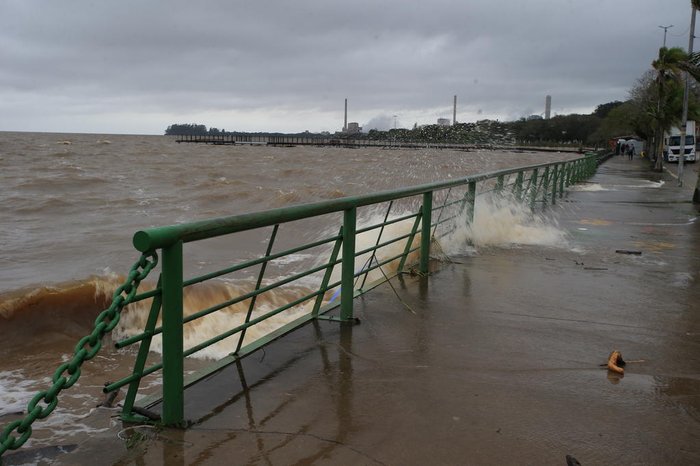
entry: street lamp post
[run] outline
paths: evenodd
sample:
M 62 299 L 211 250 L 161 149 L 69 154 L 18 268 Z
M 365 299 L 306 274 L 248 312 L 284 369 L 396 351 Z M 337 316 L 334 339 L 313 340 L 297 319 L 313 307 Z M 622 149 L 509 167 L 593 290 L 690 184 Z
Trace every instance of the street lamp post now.
M 666 47 L 666 42 L 667 30 L 672 27 L 674 26 L 672 25 L 668 25 L 670 26 L 657 26 L 660 28 L 664 29 L 664 34 L 663 47 Z
M 682 114 L 681 123 L 681 138 L 679 150 L 678 169 L 678 187 L 683 186 L 683 176 L 685 152 L 685 144 L 687 120 L 688 108 L 689 80 L 688 72 L 684 70 L 684 93 Z M 692 11 L 689 38 L 688 55 L 691 55 L 693 51 L 693 45 L 696 13 L 696 9 L 691 5 Z M 693 134 L 693 144 L 695 144 L 695 134 Z
M 661 141 L 656 139 L 659 138 L 663 139 L 663 134 L 659 123 L 657 123 L 657 130 L 654 135 L 653 141 L 654 145 L 653 149 L 653 153 L 656 158 L 656 162 L 655 167 L 657 170 L 662 171 L 662 165 L 663 161 L 662 154 L 663 150 L 661 149 Z M 663 49 L 666 45 L 667 30 L 674 25 L 662 26 L 661 25 L 657 27 L 664 29 Z M 660 111 L 661 103 L 661 97 L 659 94 L 659 98 L 657 104 L 657 115 Z

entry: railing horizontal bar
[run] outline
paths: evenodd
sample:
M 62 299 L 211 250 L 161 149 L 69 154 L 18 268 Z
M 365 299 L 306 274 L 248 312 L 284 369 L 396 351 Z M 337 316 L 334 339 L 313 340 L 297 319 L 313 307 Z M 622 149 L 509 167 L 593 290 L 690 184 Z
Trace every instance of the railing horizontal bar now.
M 133 243 L 136 249 L 142 252 L 146 252 L 169 246 L 178 241 L 189 242 L 263 227 L 331 213 L 418 195 L 428 192 L 485 180 L 530 169 L 556 165 L 556 163 L 541 164 L 514 168 L 473 175 L 454 180 L 420 185 L 411 187 L 325 201 L 213 219 L 141 230 L 134 234 Z M 577 160 L 586 159 L 585 155 Z
M 399 254 L 390 258 L 385 259 L 380 262 L 378 262 L 374 265 L 354 274 L 354 277 L 358 277 L 378 268 L 391 262 L 400 259 L 404 255 L 403 252 Z M 420 250 L 420 246 L 416 247 L 408 250 L 409 253 Z
M 215 362 L 211 365 L 203 369 L 185 377 L 185 389 L 191 386 L 199 381 L 224 368 L 252 354 L 264 346 L 317 318 L 315 314 L 305 314 L 291 322 L 242 347 L 238 352 L 225 357 Z M 157 395 L 149 395 L 140 399 L 138 405 L 142 407 L 152 407 L 162 399 Z M 320 313 L 324 314 L 337 306 L 326 304 L 321 308 Z
M 452 233 L 457 230 L 457 227 L 454 227 L 444 232 L 440 232 L 442 233 L 438 236 L 441 238 L 446 236 Z
M 163 363 L 159 363 L 155 365 L 145 369 L 139 374 L 133 373 L 129 376 L 126 377 L 111 384 L 107 385 L 103 388 L 103 392 L 108 393 L 120 388 L 130 383 L 135 380 L 139 379 L 149 375 L 161 369 L 162 369 Z
M 145 338 L 154 336 L 155 330 L 152 332 L 144 332 L 121 340 L 114 343 L 115 348 L 120 349 L 129 346 L 145 339 Z
M 185 357 L 189 356 L 209 345 L 213 344 L 243 330 L 243 328 L 247 328 L 303 302 L 338 286 L 342 282 L 338 281 L 329 285 L 326 290 L 319 290 L 300 298 L 293 303 L 289 303 L 282 308 L 255 319 L 247 323 L 226 332 L 228 335 L 218 339 L 203 346 L 206 342 L 191 348 L 184 352 L 183 355 Z M 106 386 L 103 390 L 106 392 L 110 392 L 122 387 L 130 383 L 134 380 L 144 377 L 162 369 L 162 363 L 159 363 L 143 370 L 141 374 L 133 374 L 125 378 Z
M 418 214 L 407 214 L 407 215 L 389 220 L 386 222 L 384 222 L 360 229 L 356 230 L 356 234 L 360 234 L 388 225 L 400 222 L 408 219 L 415 218 Z
M 189 279 L 183 282 L 183 286 L 185 287 L 241 270 L 250 267 L 254 266 L 266 261 L 271 261 L 278 258 L 316 247 L 336 241 L 341 238 L 338 234 L 336 236 L 310 243 L 271 255 L 266 258 L 260 258 L 241 263 L 232 267 Z M 161 293 L 161 288 L 144 292 L 135 296 L 131 302 L 134 303 L 151 298 Z
M 278 314 L 328 291 L 340 285 L 341 281 L 340 280 L 329 284 L 324 290 L 320 290 L 310 293 L 259 317 L 232 329 L 214 338 L 195 346 L 184 352 L 185 357 L 189 356 L 215 343 L 231 336 L 241 331 Z M 377 263 L 373 266 L 355 273 L 354 277 L 360 276 L 398 259 L 402 257 L 402 253 Z M 420 247 L 416 247 L 409 250 L 409 253 L 420 250 Z
M 439 225 L 455 219 L 459 217 L 459 215 L 453 215 L 453 216 L 440 220 L 440 222 L 439 222 L 432 226 L 434 226 Z
M 375 251 L 381 248 L 400 241 L 409 237 L 412 236 L 411 233 L 409 233 L 393 238 L 384 242 L 360 251 L 356 251 L 355 256 L 357 257 L 370 252 Z
M 329 267 L 333 267 L 341 263 L 343 259 L 339 259 L 331 264 L 325 264 L 301 273 L 289 277 L 256 290 L 250 292 L 219 304 L 190 315 L 183 319 L 183 325 L 212 313 L 247 300 L 271 290 L 325 269 Z M 122 341 L 123 342 L 127 340 L 132 344 L 142 340 L 148 336 L 145 332 L 131 337 Z M 155 329 L 151 336 L 162 333 L 162 326 Z M 123 343 L 122 347 L 127 345 Z
M 341 238 L 338 234 L 336 236 L 300 246 L 265 257 L 262 257 L 241 263 L 226 269 L 224 269 L 184 281 L 183 286 L 188 286 L 231 273 L 266 262 L 274 260 L 278 258 L 308 249 L 333 242 Z
M 162 288 L 155 288 L 155 289 L 143 292 L 143 293 L 138 294 L 131 300 L 130 304 L 148 299 L 160 294 L 162 290 L 160 289 Z
M 311 299 L 325 292 L 325 290 L 318 290 L 276 309 L 229 330 L 211 339 L 194 346 L 190 348 L 183 353 L 184 357 L 187 357 L 207 347 L 257 324 L 282 312 Z
M 249 292 L 236 298 L 190 315 L 183 320 L 183 324 L 187 323 L 222 309 L 246 300 L 297 280 L 306 276 L 311 275 L 327 268 L 341 263 L 342 259 L 338 259 L 334 264 L 324 264 L 304 272 L 294 275 L 251 292 Z
M 462 201 L 461 199 L 457 199 L 446 204 L 437 206 L 432 209 L 432 211 L 436 211 L 444 208 L 451 207 L 451 206 L 456 204 L 460 204 Z

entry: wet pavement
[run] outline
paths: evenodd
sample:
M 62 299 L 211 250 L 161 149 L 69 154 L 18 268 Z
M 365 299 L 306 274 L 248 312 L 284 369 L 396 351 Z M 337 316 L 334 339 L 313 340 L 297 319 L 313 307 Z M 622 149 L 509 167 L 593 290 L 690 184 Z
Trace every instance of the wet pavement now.
M 523 248 L 488 250 L 439 264 L 429 277 L 407 277 L 393 281 L 397 294 L 386 284 L 357 299 L 354 312 L 362 324 L 351 326 L 324 321 L 308 325 L 186 391 L 186 417 L 196 423 L 188 430 L 135 428 L 120 432 L 131 439 L 124 443 L 108 432 L 60 459 L 61 464 L 194 464 L 493 465 L 511 464 L 566 465 L 565 455 L 572 455 L 583 465 L 636 464 L 700 464 L 700 222 L 690 201 L 697 166 L 686 166 L 687 186 L 679 189 L 669 173 L 651 173 L 646 162 L 615 157 L 602 165 L 583 190 L 569 191 L 555 209 L 560 227 L 569 233 L 571 248 Z M 623 377 L 600 367 L 614 348 L 628 361 Z

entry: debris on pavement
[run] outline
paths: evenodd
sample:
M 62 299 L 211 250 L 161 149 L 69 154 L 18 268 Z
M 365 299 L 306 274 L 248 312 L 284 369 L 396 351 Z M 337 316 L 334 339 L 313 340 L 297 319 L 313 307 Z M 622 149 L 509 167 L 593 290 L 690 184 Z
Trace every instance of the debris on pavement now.
M 624 369 L 625 363 L 620 352 L 614 349 L 610 354 L 608 358 L 607 366 L 608 370 L 615 372 L 619 374 L 624 374 Z
M 622 254 L 637 255 L 641 255 L 642 253 L 642 251 L 634 250 L 626 250 L 620 249 L 615 251 L 617 253 Z

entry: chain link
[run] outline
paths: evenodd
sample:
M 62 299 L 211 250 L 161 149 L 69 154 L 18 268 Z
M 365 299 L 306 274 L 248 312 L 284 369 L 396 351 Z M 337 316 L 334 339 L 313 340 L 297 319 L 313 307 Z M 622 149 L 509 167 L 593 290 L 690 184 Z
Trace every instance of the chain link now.
M 63 390 L 71 387 L 76 383 L 81 373 L 81 366 L 84 362 L 94 358 L 101 348 L 104 336 L 113 330 L 119 322 L 122 309 L 134 299 L 140 283 L 158 263 L 158 255 L 154 252 L 142 254 L 138 261 L 132 266 L 125 282 L 114 292 L 112 301 L 109 308 L 100 313 L 96 319 L 94 330 L 78 342 L 71 360 L 59 366 L 52 378 L 53 385 L 47 390 L 37 393 L 28 404 L 27 413 L 23 419 L 15 421 L 6 426 L 0 433 L 0 457 L 8 450 L 14 450 L 20 448 L 30 437 L 32 433 L 32 425 L 35 420 L 45 418 L 53 412 L 58 403 L 58 394 Z M 19 436 L 12 435 L 15 430 Z

